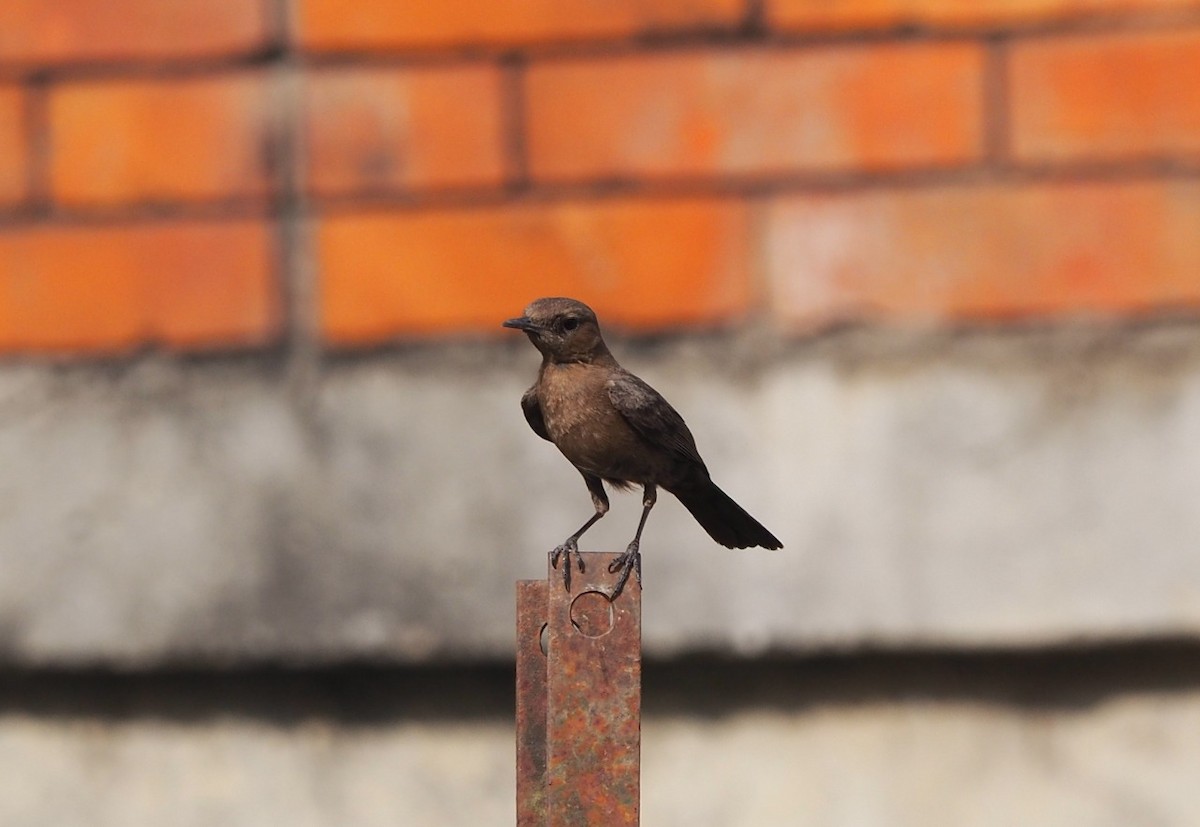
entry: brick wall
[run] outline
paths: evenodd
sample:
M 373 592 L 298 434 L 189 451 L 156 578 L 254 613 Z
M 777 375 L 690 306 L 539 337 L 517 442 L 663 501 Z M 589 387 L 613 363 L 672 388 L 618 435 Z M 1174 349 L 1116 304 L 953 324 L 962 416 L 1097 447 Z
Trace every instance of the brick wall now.
M 744 0 L 540 0 L 398 4 L 385 0 L 118 0 L 11 0 L 0 7 L 0 351 L 119 354 L 146 345 L 189 350 L 272 347 L 313 338 L 328 346 L 351 347 L 414 337 L 497 334 L 497 322 L 538 294 L 578 294 L 627 329 L 730 326 L 755 317 L 800 333 L 851 320 L 898 325 L 1200 310 L 1200 2 L 1188 0 Z

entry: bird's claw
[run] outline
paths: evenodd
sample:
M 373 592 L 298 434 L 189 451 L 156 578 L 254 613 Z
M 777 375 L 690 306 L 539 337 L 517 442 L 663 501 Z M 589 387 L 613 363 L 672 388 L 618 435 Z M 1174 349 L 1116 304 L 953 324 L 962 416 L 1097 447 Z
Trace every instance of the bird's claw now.
M 623 553 L 612 560 L 608 567 L 610 573 L 621 573 L 610 596 L 610 600 L 616 600 L 623 590 L 632 571 L 640 589 L 642 585 L 641 566 L 641 555 L 639 549 L 639 542 L 634 539 Z
M 582 574 L 585 570 L 585 565 L 575 538 L 568 538 L 565 542 L 554 549 L 550 553 L 550 566 L 557 569 L 560 558 L 565 557 L 565 564 L 563 570 L 563 580 L 565 589 L 569 592 L 571 583 L 571 558 L 573 553 L 579 570 Z

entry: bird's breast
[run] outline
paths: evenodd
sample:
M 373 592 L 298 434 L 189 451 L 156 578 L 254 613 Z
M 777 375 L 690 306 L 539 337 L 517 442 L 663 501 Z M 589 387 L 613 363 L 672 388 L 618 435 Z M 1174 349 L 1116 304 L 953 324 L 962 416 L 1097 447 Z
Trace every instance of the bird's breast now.
M 605 478 L 641 482 L 644 475 L 640 468 L 644 454 L 643 446 L 628 424 L 612 404 L 607 391 L 607 372 L 591 365 L 556 365 L 543 373 L 538 386 L 538 395 L 548 435 L 566 458 L 583 471 Z

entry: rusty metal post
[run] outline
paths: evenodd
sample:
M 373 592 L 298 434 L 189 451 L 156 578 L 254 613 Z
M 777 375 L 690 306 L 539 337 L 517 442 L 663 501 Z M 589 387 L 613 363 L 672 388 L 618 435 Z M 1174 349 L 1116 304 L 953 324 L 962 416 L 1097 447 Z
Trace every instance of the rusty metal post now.
M 547 659 L 542 647 L 542 634 L 547 622 L 547 581 L 517 581 L 516 697 L 517 827 L 545 827 L 545 811 L 547 675 Z
M 636 584 L 630 584 L 614 603 L 606 597 L 614 578 L 606 571 L 615 554 L 590 552 L 583 555 L 587 571 L 574 573 L 570 592 L 563 587 L 560 572 L 550 569 L 547 581 L 522 581 L 518 587 L 518 824 L 522 827 L 582 827 L 639 824 L 640 776 L 641 593 Z M 545 625 L 548 651 L 541 661 L 539 641 Z M 544 733 L 544 752 L 538 753 L 539 725 Z M 534 606 L 541 606 L 540 621 Z

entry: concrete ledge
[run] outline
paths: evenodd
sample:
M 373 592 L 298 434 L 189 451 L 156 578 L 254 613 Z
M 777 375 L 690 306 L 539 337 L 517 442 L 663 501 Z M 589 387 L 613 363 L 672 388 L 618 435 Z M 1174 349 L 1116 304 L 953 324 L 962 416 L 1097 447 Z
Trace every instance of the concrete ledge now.
M 1200 752 L 1200 708 L 1195 647 L 1081 656 L 1060 652 L 1045 657 L 869 658 L 783 664 L 708 661 L 648 670 L 642 760 L 644 822 L 675 827 L 771 827 L 804 823 L 829 827 L 1005 825 L 1197 824 L 1200 818 L 1194 775 Z M 504 670 L 447 669 L 424 679 L 417 670 L 338 670 L 258 676 L 77 674 L 0 683 L 0 823 L 25 827 L 53 824 L 265 827 L 279 825 L 499 824 L 512 822 L 514 765 L 510 674 Z
M 0 367 L 0 658 L 9 663 L 146 665 L 196 661 L 317 663 L 361 659 L 409 662 L 507 657 L 511 647 L 513 580 L 541 576 L 544 553 L 591 513 L 586 490 L 568 463 L 527 429 L 516 402 L 537 368 L 533 349 L 506 343 L 335 357 L 301 371 L 265 359 L 179 362 L 152 356 L 127 365 Z M 786 542 L 783 552 L 729 551 L 714 545 L 671 496 L 661 498 L 644 537 L 648 653 L 927 646 L 984 647 L 1200 634 L 1200 451 L 1200 327 L 1180 323 L 1129 329 L 1067 329 L 919 336 L 853 332 L 803 344 L 741 338 L 613 344 L 619 359 L 660 389 L 687 418 L 717 482 Z M 616 495 L 613 511 L 586 536 L 587 548 L 622 548 L 637 524 L 638 497 Z

